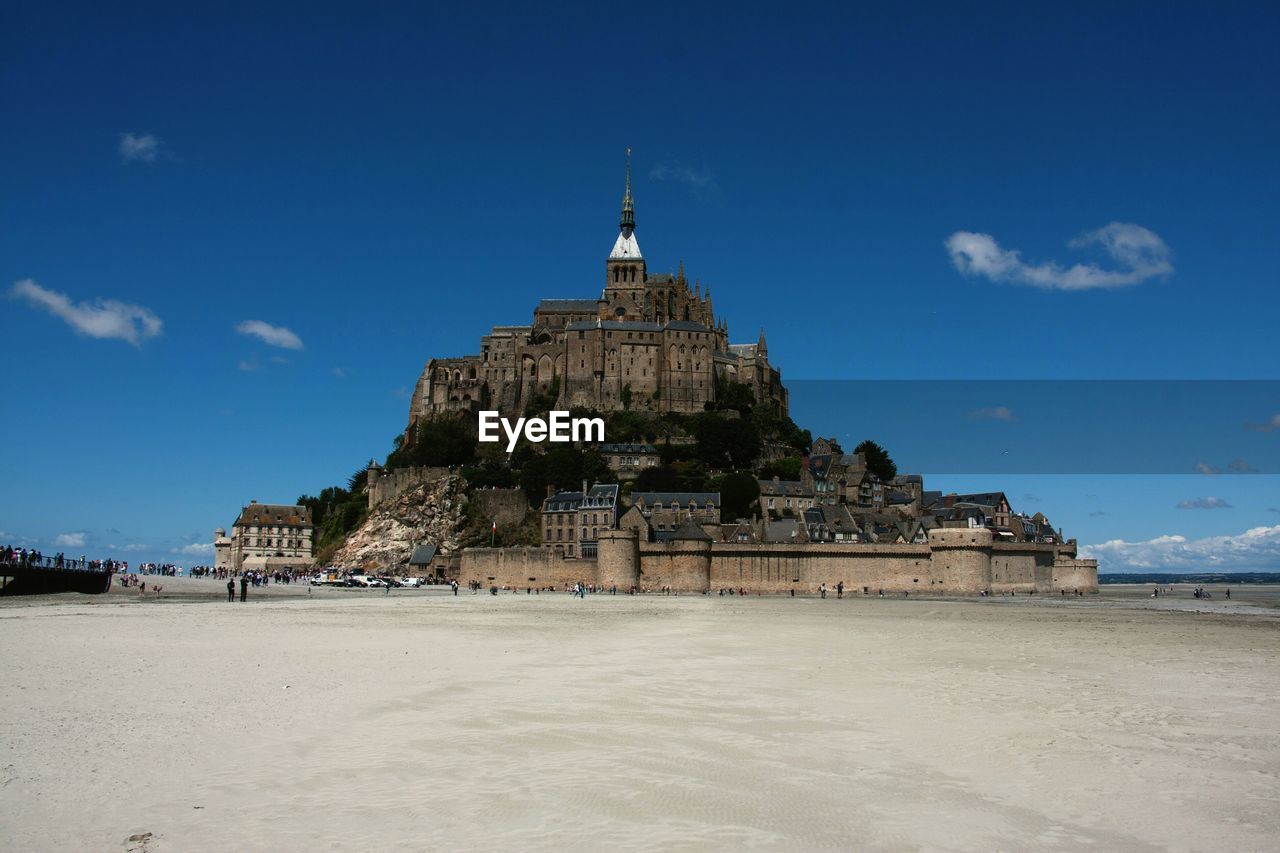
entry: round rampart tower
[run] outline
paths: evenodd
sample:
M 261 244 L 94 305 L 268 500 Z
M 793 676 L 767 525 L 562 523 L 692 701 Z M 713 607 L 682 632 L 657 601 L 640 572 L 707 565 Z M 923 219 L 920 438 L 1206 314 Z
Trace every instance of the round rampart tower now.
M 984 528 L 936 528 L 928 532 L 931 551 L 931 561 L 935 568 L 935 575 L 941 578 L 945 592 L 975 594 L 989 588 L 991 581 L 991 560 L 993 537 L 992 532 Z

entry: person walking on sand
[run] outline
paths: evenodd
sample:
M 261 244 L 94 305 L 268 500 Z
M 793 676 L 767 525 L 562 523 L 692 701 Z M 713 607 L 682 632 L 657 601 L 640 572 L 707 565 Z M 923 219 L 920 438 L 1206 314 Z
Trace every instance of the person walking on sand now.
M 843 599 L 844 585 L 843 581 L 839 581 L 837 585 L 837 599 Z
M 248 579 L 247 575 L 242 575 L 240 579 L 240 602 L 246 602 L 247 600 Z
M 228 602 L 234 602 L 234 580 L 228 580 L 227 585 Z
M 827 587 L 824 581 L 820 586 L 820 597 L 825 600 L 827 597 Z

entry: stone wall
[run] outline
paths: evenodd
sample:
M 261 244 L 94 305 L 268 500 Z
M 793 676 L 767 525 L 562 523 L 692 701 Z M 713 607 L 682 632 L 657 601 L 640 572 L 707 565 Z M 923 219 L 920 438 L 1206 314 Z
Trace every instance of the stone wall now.
M 472 492 L 470 499 L 478 505 L 485 518 L 494 521 L 501 527 L 514 527 L 524 521 L 530 510 L 529 502 L 523 490 L 517 487 L 509 489 L 478 489 Z
M 424 467 L 401 468 L 388 470 L 378 469 L 380 473 L 374 478 L 372 469 L 366 488 L 370 510 L 376 508 L 379 504 L 397 497 L 407 491 L 424 483 L 441 479 L 450 473 L 449 469 L 441 467 Z
M 667 587 L 683 592 L 699 592 L 729 587 L 770 594 L 814 593 L 823 582 L 832 590 L 842 581 L 848 594 L 917 594 L 978 595 L 981 591 L 1026 593 L 1097 592 L 1097 562 L 1077 559 L 1069 546 L 993 542 L 989 530 L 942 529 L 931 531 L 928 544 L 808 543 L 765 545 L 701 541 L 643 542 L 631 530 L 614 530 L 601 534 L 597 561 L 565 560 L 544 549 L 469 549 L 462 554 L 463 582 L 476 578 L 485 585 L 558 586 L 577 581 L 622 589 L 635 585 L 648 592 Z
M 1052 585 L 1055 591 L 1064 590 L 1069 593 L 1077 591 L 1087 594 L 1098 593 L 1097 560 L 1060 557 L 1055 561 L 1052 571 L 1053 575 Z
M 579 581 L 590 584 L 598 581 L 597 563 L 593 560 L 564 559 L 552 551 L 534 547 L 524 548 L 469 548 L 462 551 L 458 580 L 462 586 L 478 580 L 483 588 L 509 586 L 514 588 L 541 587 L 561 588 Z

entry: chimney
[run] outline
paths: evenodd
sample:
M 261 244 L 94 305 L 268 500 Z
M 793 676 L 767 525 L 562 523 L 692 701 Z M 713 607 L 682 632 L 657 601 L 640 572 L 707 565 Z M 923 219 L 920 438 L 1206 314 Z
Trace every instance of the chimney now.
M 582 493 L 584 498 L 586 497 L 588 489 L 587 481 L 585 478 L 582 482 Z

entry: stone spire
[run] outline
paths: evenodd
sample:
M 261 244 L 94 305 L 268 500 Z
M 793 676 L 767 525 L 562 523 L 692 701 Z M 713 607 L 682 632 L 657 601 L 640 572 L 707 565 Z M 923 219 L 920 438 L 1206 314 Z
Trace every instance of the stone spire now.
M 622 206 L 620 221 L 620 232 L 609 256 L 609 260 L 641 260 L 642 256 L 634 235 L 635 228 L 633 198 L 631 192 L 631 149 L 627 148 L 626 186 Z
M 764 329 L 761 327 L 757 348 L 757 355 L 767 357 L 767 347 Z
M 631 192 L 631 148 L 627 147 L 626 183 L 619 227 L 625 231 L 635 230 L 633 199 Z

